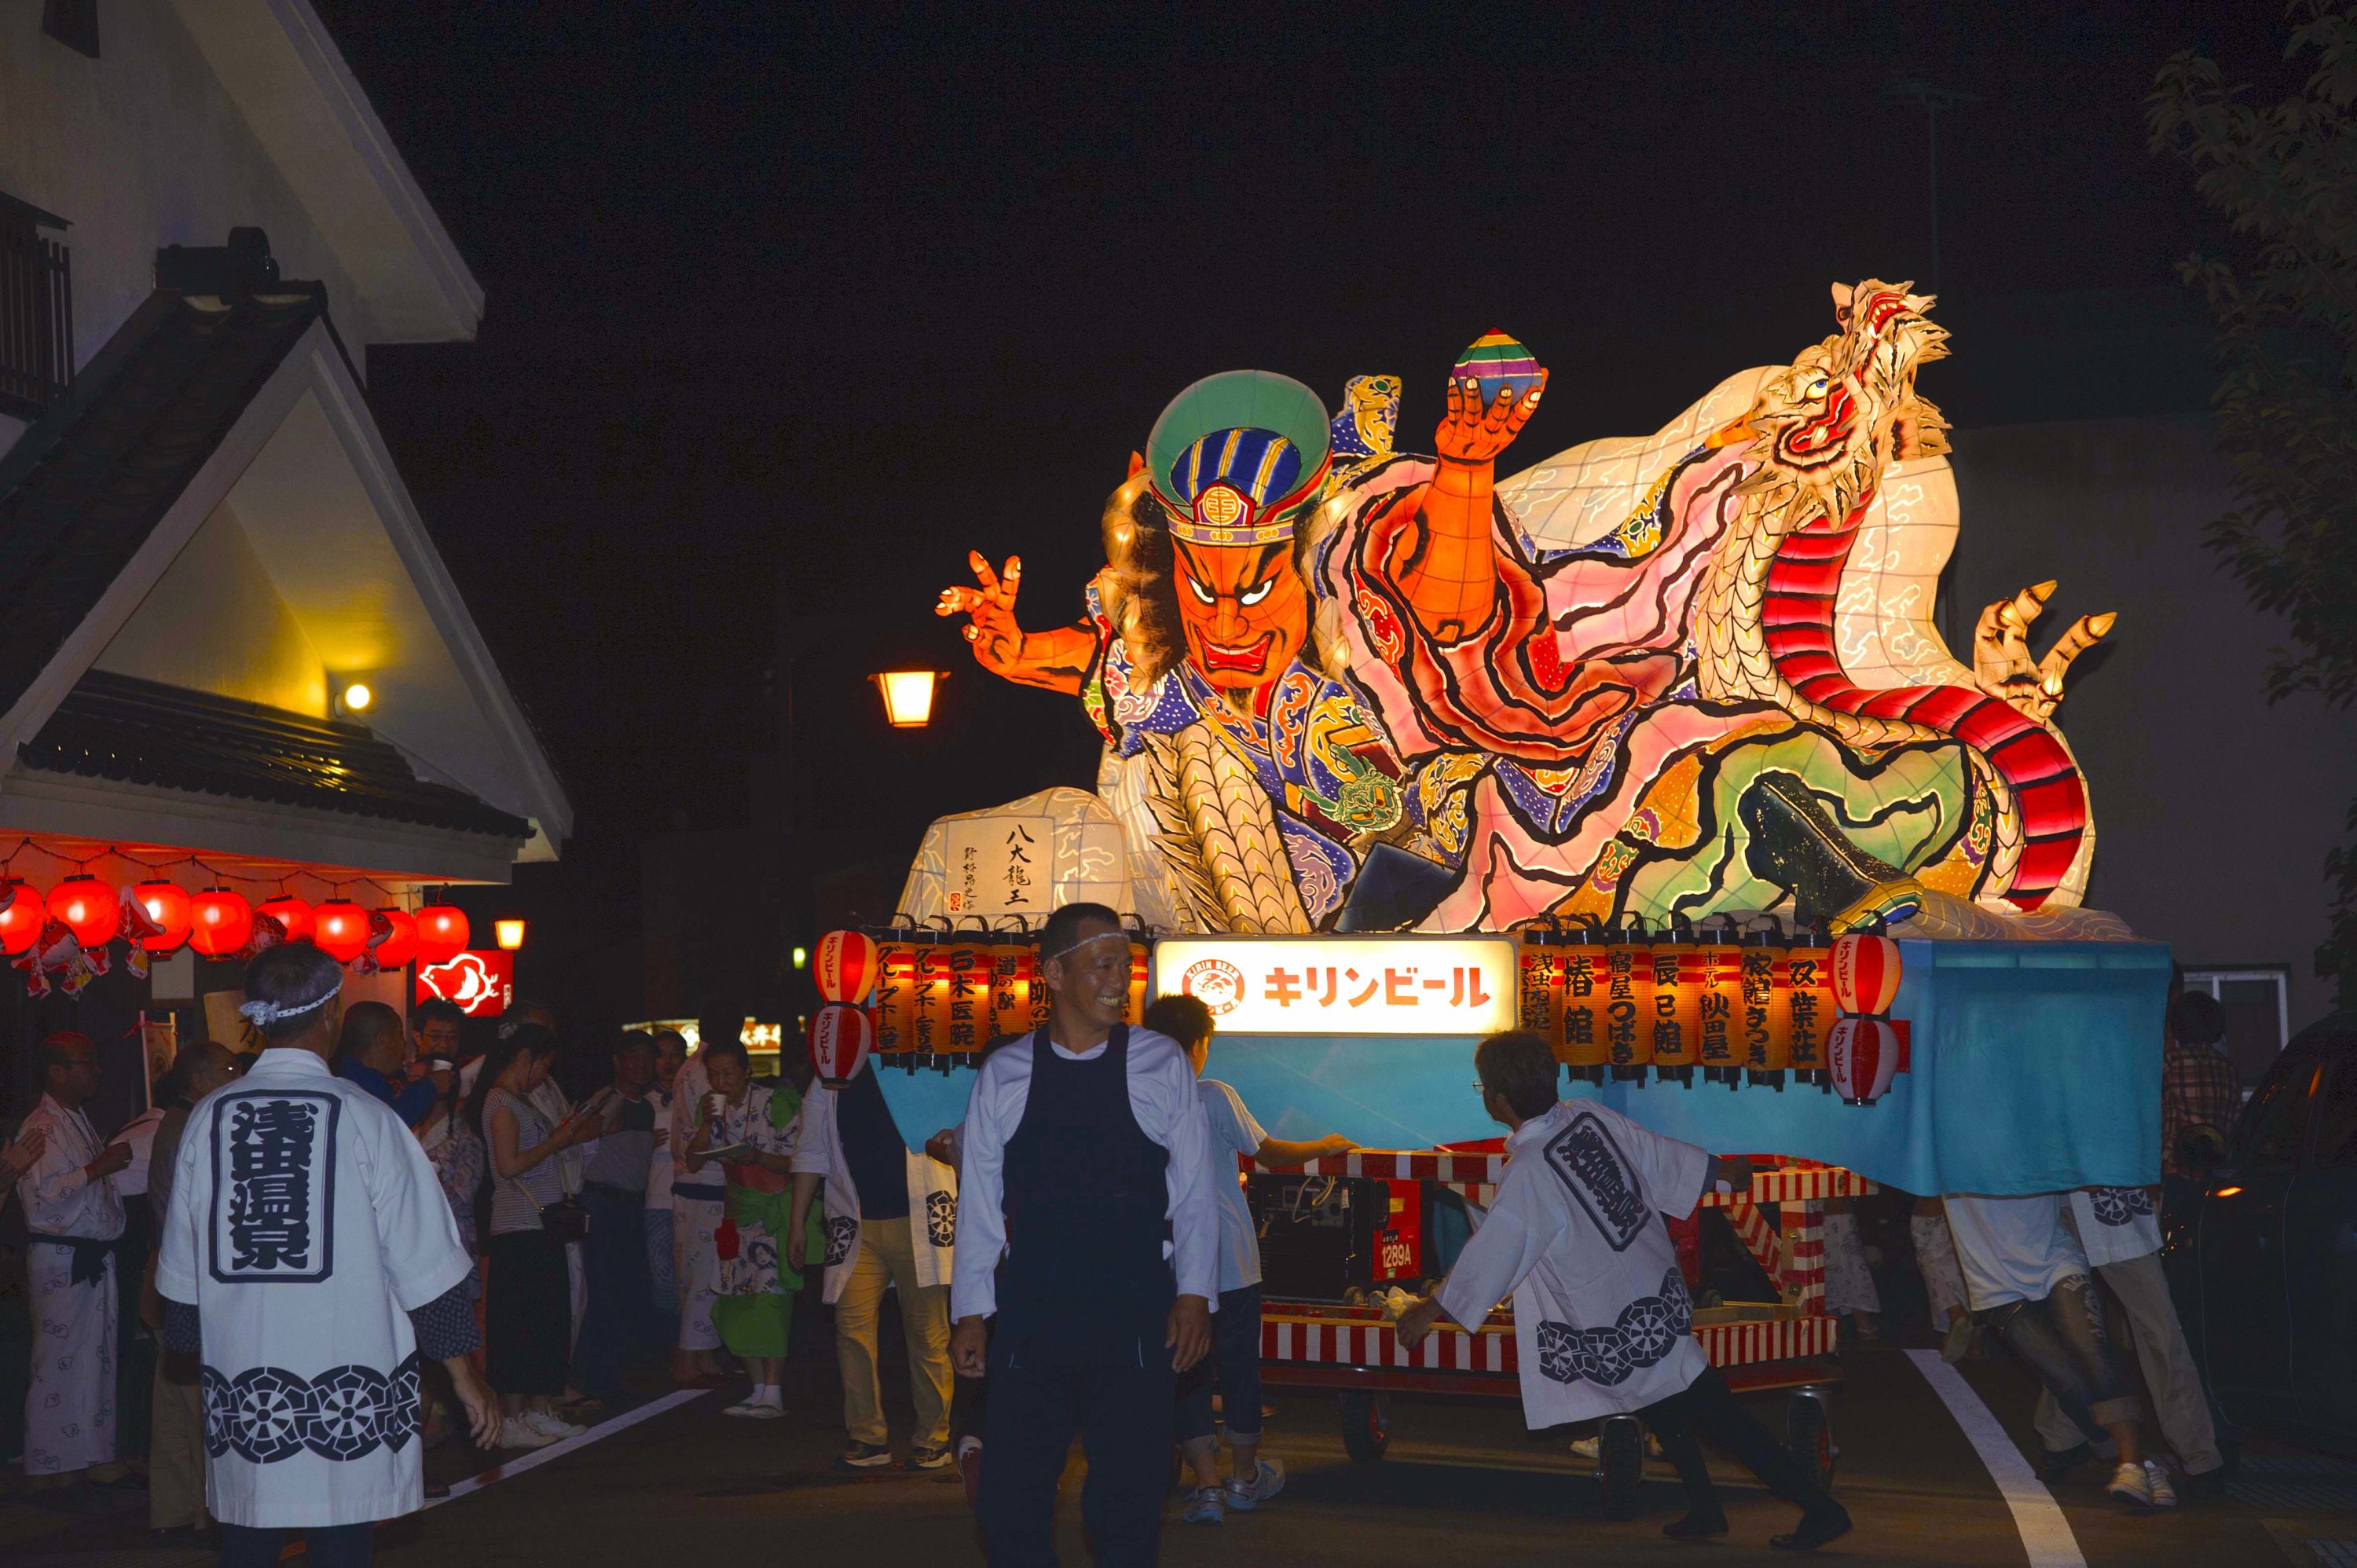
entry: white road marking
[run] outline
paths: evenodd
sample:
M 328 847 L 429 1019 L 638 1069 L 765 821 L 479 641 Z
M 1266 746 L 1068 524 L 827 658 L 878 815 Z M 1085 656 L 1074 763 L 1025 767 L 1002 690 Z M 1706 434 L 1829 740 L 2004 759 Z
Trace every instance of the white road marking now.
M 1943 1401 L 1981 1459 L 2011 1512 L 2031 1568 L 2086 1568 L 2086 1561 L 2061 1508 L 1990 1410 L 1961 1375 L 1934 1350 L 1910 1349 L 1906 1353 Z
M 710 1391 L 691 1389 L 676 1391 L 597 1424 L 580 1435 L 561 1441 L 452 1484 L 447 1497 L 427 1500 L 422 1508 L 429 1509 L 455 1500 L 525 1472 L 702 1396 Z

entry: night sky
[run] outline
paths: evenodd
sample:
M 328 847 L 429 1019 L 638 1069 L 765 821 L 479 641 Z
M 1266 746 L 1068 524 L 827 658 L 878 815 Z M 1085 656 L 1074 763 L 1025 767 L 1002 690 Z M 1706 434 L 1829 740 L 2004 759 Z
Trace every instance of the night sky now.
M 1648 432 L 1733 370 L 1789 358 L 1832 328 L 1826 284 L 1867 275 L 1933 282 L 1924 115 L 1884 92 L 1904 76 L 1976 95 L 1941 124 L 1939 290 L 1949 298 L 2170 284 L 2172 262 L 2211 232 L 2182 167 L 2145 152 L 2140 102 L 2161 61 L 2188 46 L 2219 55 L 2237 80 L 2282 78 L 2272 5 L 1663 6 L 1611 21 L 1569 9 L 1544 26 L 1372 8 L 1089 17 L 1076 32 L 896 7 L 890 27 L 774 6 L 633 7 L 664 26 L 603 20 L 597 5 L 317 3 L 350 63 L 489 296 L 476 343 L 371 351 L 370 396 L 427 523 L 564 778 L 580 817 L 566 866 L 541 887 L 634 908 L 637 845 L 651 833 L 744 825 L 758 760 L 773 745 L 781 612 L 819 645 L 797 673 L 804 802 L 831 830 L 796 853 L 806 871 L 863 858 L 904 865 L 923 820 L 1091 774 L 1094 736 L 1072 702 L 992 682 L 930 605 L 974 547 L 1026 556 L 1026 625 L 1071 619 L 1097 553 L 1096 515 L 1165 401 L 1202 374 L 1249 365 L 1298 376 L 1331 403 L 1347 375 L 1385 370 L 1408 378 L 1402 445 L 1427 450 L 1446 367 L 1482 330 L 1512 331 L 1555 371 L 1548 399 L 1503 470 L 1590 436 Z M 888 655 L 952 667 L 944 728 L 921 738 L 886 733 L 858 677 Z M 1932 370 L 1923 390 L 1970 424 Z

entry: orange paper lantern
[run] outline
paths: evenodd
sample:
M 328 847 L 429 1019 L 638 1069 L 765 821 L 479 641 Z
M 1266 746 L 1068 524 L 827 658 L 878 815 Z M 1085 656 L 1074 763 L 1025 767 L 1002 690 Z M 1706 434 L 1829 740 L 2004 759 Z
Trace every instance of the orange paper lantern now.
M 907 940 L 888 938 L 877 944 L 873 997 L 877 1038 L 875 1049 L 882 1054 L 894 1054 L 911 1049 L 915 1027 L 916 950 Z
M 169 881 L 154 879 L 140 883 L 133 889 L 133 897 L 154 930 L 140 937 L 139 943 L 145 951 L 160 954 L 172 952 L 187 942 L 191 933 L 190 896 Z
M 1596 943 L 1594 928 L 1583 928 L 1566 934 L 1564 945 L 1555 950 L 1561 975 L 1560 1044 L 1556 1053 L 1575 1079 L 1602 1082 L 1604 1066 L 1609 1058 L 1607 1015 L 1609 949 Z
M 29 884 L 12 880 L 0 888 L 0 952 L 12 957 L 27 951 L 38 937 L 48 918 L 46 901 Z
M 84 950 L 102 947 L 115 937 L 121 927 L 120 896 L 114 888 L 86 874 L 66 879 L 49 893 L 47 908 L 50 916 L 66 926 Z
M 1836 1012 L 1831 981 L 1831 952 L 1811 932 L 1795 932 L 1794 945 L 1786 950 L 1781 961 L 1775 1019 L 1790 1069 L 1813 1081 L 1824 1083 L 1826 1036 Z
M 470 939 L 469 920 L 464 911 L 450 905 L 434 905 L 422 908 L 415 915 L 417 939 L 414 960 L 423 967 L 447 963 L 467 949 Z
M 1001 942 L 985 950 L 988 969 L 989 1009 L 989 1034 L 992 1037 L 1027 1033 L 1033 1027 L 1030 1019 L 1030 993 L 1032 987 L 1032 953 L 1028 946 Z
M 1150 950 L 1143 941 L 1133 940 L 1129 943 L 1130 974 L 1125 1018 L 1133 1027 L 1141 1025 L 1149 996 Z
M 942 1048 L 952 1052 L 977 1052 L 987 1038 L 990 1020 L 989 964 L 983 948 L 961 943 L 949 950 L 947 960 L 948 982 L 945 1034 Z
M 1615 933 L 1612 944 L 1606 949 L 1607 982 L 1605 1032 L 1608 1057 L 1615 1080 L 1640 1081 L 1654 1060 L 1654 948 L 1641 927 Z
M 813 950 L 812 967 L 813 981 L 824 1002 L 857 1004 L 866 999 L 877 978 L 877 944 L 862 933 L 852 930 L 835 930 L 822 937 Z
M 316 946 L 340 963 L 350 963 L 367 948 L 371 929 L 367 911 L 350 900 L 337 898 L 320 904 L 313 913 L 312 939 Z
M 936 943 L 919 947 L 915 953 L 912 1026 L 905 1048 L 920 1054 L 932 1055 L 944 1049 L 949 1031 L 949 952 L 945 947 Z
M 190 945 L 200 956 L 221 959 L 241 950 L 251 938 L 253 911 L 244 897 L 224 886 L 216 886 L 197 894 L 190 901 Z
M 1778 977 L 1782 949 L 1770 943 L 1767 933 L 1760 932 L 1740 950 L 1738 1026 L 1741 1048 L 1749 1083 L 1782 1090 L 1789 1064 L 1789 1035 L 1778 1028 Z
M 1901 977 L 1900 950 L 1895 941 L 1878 935 L 1851 934 L 1836 937 L 1832 946 L 1832 984 L 1837 1004 L 1846 1015 L 1885 1015 L 1895 1000 Z
M 1697 1057 L 1706 1080 L 1735 1085 L 1741 1062 L 1739 1023 L 1740 1010 L 1741 949 L 1721 932 L 1700 946 L 1702 961 L 1698 1004 L 1699 1034 Z
M 307 901 L 291 894 L 282 894 L 262 903 L 254 911 L 258 915 L 268 916 L 276 921 L 284 930 L 285 940 L 291 942 L 304 940 L 312 935 L 314 929 L 314 915 L 312 908 Z

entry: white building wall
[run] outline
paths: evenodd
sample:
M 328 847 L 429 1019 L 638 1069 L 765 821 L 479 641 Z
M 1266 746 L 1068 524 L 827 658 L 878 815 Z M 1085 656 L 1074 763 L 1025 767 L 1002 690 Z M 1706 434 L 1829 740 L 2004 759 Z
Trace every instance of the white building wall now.
M 285 277 L 325 282 L 343 339 L 357 360 L 372 335 L 361 293 L 253 134 L 171 7 L 156 0 L 102 7 L 102 59 L 90 59 L 42 34 L 38 4 L 0 5 L 0 190 L 70 220 L 76 359 L 84 364 L 153 290 L 155 252 L 167 244 L 221 246 L 231 226 L 259 226 L 266 231 Z M 14 440 L 16 423 L 0 419 L 0 449 Z

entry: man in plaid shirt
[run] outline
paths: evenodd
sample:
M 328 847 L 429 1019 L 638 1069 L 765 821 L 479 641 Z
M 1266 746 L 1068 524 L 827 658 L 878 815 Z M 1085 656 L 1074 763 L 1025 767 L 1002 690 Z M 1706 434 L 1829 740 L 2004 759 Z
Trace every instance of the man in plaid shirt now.
M 2161 1154 L 2164 1176 L 2190 1177 L 2194 1174 L 2180 1163 L 2179 1140 L 2188 1130 L 2206 1123 L 2222 1136 L 2231 1132 L 2243 1103 L 2232 1064 L 2219 1045 L 2223 1036 L 2223 1013 L 2214 997 L 2189 991 L 2177 995 L 2169 1008 L 2164 1057 L 2161 1109 Z

